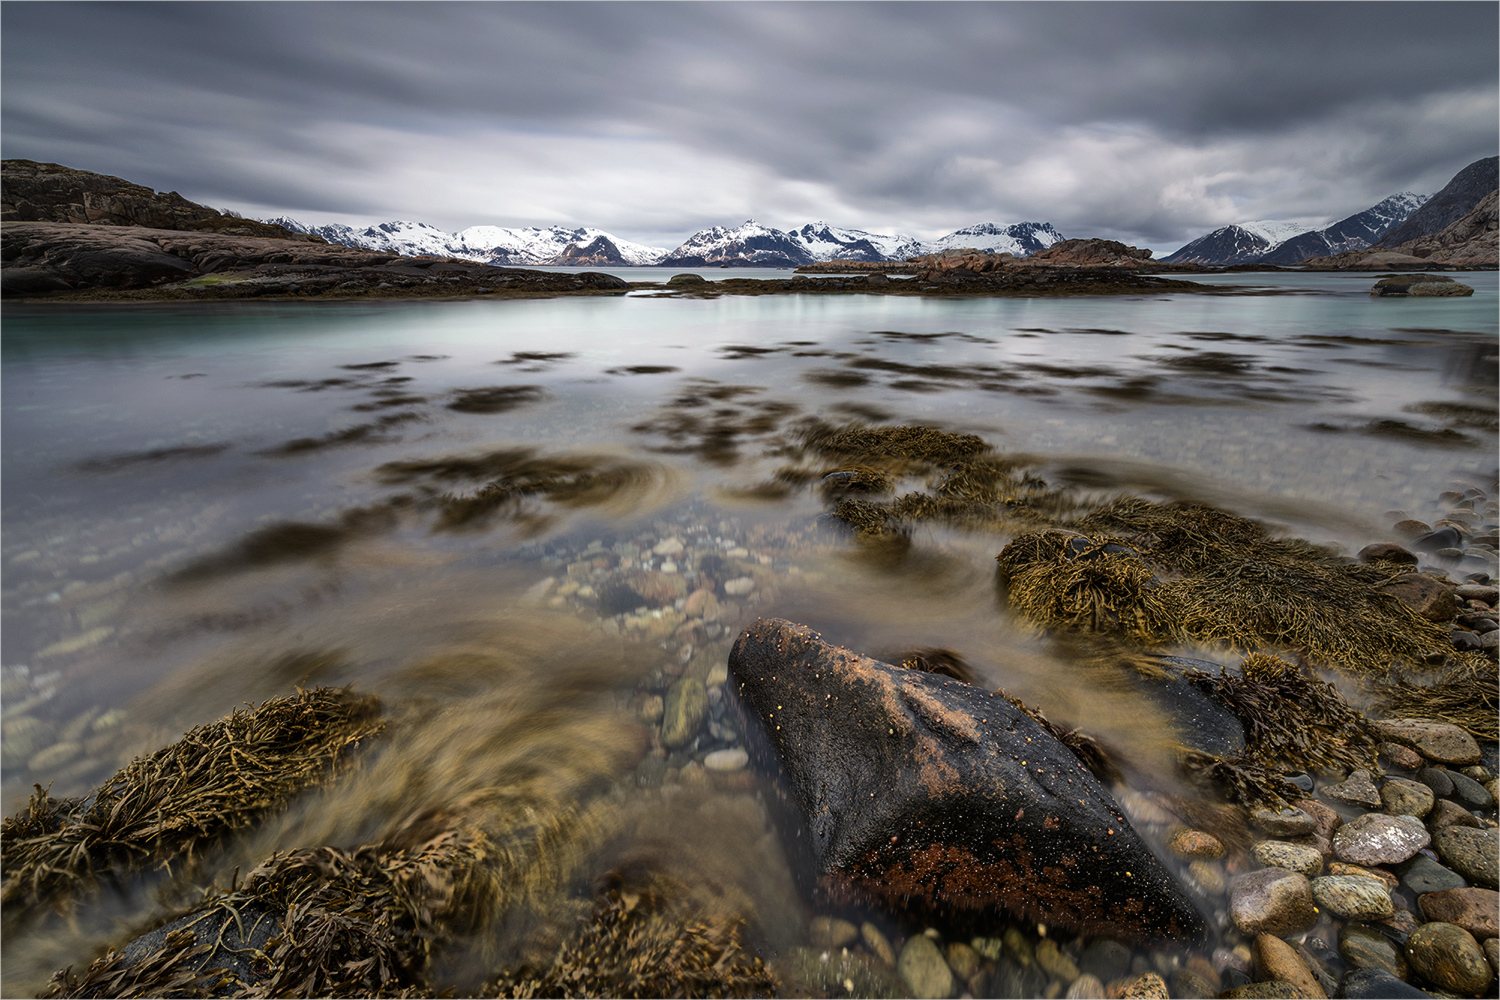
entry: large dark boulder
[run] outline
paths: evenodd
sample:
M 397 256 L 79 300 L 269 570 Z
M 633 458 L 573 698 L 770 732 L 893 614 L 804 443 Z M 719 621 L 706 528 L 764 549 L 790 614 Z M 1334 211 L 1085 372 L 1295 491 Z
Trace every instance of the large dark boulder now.
M 776 619 L 759 621 L 740 635 L 728 661 L 742 711 L 765 735 L 756 752 L 761 765 L 782 768 L 803 817 L 821 889 L 830 896 L 955 917 L 999 909 L 1059 927 L 1132 939 L 1197 936 L 1203 919 L 1187 894 L 1138 837 L 1112 798 L 1071 751 L 1005 697 L 945 676 L 897 667 L 830 645 L 807 627 Z

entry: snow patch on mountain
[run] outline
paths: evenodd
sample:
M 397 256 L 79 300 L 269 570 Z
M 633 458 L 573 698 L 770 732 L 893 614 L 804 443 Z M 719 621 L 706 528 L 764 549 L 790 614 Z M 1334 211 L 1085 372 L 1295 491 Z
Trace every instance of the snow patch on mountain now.
M 1265 220 L 1237 223 L 1238 228 L 1258 237 L 1270 246 L 1274 246 L 1294 236 L 1321 228 L 1317 225 L 1310 226 L 1305 223 Z
M 1027 222 L 1004 226 L 986 222 L 960 229 L 936 240 L 924 241 L 900 234 L 888 235 L 836 227 L 824 222 L 810 223 L 787 233 L 749 220 L 734 228 L 717 226 L 695 233 L 661 262 L 668 266 L 697 266 L 722 264 L 786 267 L 844 259 L 866 261 L 900 261 L 909 257 L 954 249 L 973 248 L 993 253 L 1010 253 L 1021 258 L 1064 239 L 1050 223 Z
M 583 247 L 603 237 L 617 249 L 622 263 L 639 266 L 655 264 L 667 254 L 665 250 L 626 241 L 596 228 L 473 226 L 453 235 L 425 223 L 393 221 L 362 229 L 340 224 L 310 226 L 283 216 L 275 221 L 289 230 L 321 236 L 329 242 L 410 256 L 421 255 L 451 257 L 483 263 L 518 266 L 549 264 L 563 256 L 570 246 Z

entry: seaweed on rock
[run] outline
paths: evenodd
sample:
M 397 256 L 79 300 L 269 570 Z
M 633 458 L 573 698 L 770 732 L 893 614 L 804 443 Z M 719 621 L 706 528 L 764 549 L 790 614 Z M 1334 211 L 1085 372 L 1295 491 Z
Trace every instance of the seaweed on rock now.
M 672 996 L 719 997 L 769 996 L 777 994 L 777 982 L 760 960 L 744 951 L 741 919 L 698 911 L 667 878 L 659 877 L 643 889 L 620 884 L 604 890 L 596 900 L 588 924 L 571 935 L 543 960 L 507 969 L 481 993 L 493 997 L 649 997 Z
M 1379 772 L 1375 742 L 1364 728 L 1364 715 L 1352 708 L 1332 685 L 1321 681 L 1304 668 L 1268 654 L 1258 653 L 1245 656 L 1238 675 L 1221 670 L 1217 676 L 1201 671 L 1188 671 L 1183 678 L 1206 688 L 1241 720 L 1246 730 L 1247 756 L 1266 768 L 1317 769 L 1333 772 L 1361 768 Z
M 180 859 L 191 863 L 199 852 L 286 804 L 296 793 L 325 779 L 341 759 L 382 729 L 379 700 L 342 689 L 320 688 L 273 700 L 187 732 L 180 741 L 129 764 L 85 798 L 57 800 L 38 785 L 26 810 L 0 823 L 0 847 L 6 860 L 0 896 L 8 920 L 21 910 L 56 902 L 106 879 L 117 879 L 153 866 L 168 866 Z
M 1500 679 L 1493 663 L 1481 655 L 1470 653 L 1455 658 L 1433 684 L 1419 684 L 1399 674 L 1377 684 L 1377 697 L 1382 710 L 1394 717 L 1430 718 L 1458 725 L 1480 740 L 1493 741 L 1500 738 Z

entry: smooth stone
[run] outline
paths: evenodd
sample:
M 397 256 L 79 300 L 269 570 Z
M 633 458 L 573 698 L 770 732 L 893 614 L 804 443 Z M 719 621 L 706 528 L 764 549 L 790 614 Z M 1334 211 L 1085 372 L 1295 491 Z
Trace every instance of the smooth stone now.
M 1500 892 L 1491 889 L 1468 887 L 1429 892 L 1418 897 L 1418 906 L 1427 920 L 1449 923 L 1462 927 L 1477 939 L 1500 937 Z
M 1379 589 L 1403 602 L 1420 616 L 1434 622 L 1445 622 L 1452 619 L 1458 608 L 1458 602 L 1449 586 L 1423 573 L 1409 571 L 1381 585 Z
M 1452 799 L 1468 810 L 1487 810 L 1493 808 L 1495 803 L 1489 792 L 1477 781 L 1462 773 L 1450 771 L 1448 777 L 1453 786 Z
M 1500 600 L 1500 587 L 1485 584 L 1469 583 L 1460 585 L 1454 591 L 1457 596 L 1466 600 L 1478 600 L 1492 607 L 1496 606 L 1497 600 Z
M 1401 876 L 1401 883 L 1413 894 L 1427 893 L 1466 886 L 1466 880 L 1455 872 L 1443 866 L 1422 852 L 1396 867 Z
M 1416 538 L 1412 539 L 1412 548 L 1422 552 L 1435 552 L 1439 549 L 1456 547 L 1462 544 L 1463 539 L 1460 533 L 1456 528 L 1450 526 L 1439 528 Z
M 1217 996 L 1218 990 L 1211 981 L 1191 970 L 1184 968 L 1179 968 L 1170 975 L 1169 984 L 1172 996 L 1181 1000 L 1206 1000 Z
M 1363 769 L 1357 769 L 1343 782 L 1326 786 L 1323 790 L 1325 797 L 1347 804 L 1369 809 L 1381 809 L 1382 800 L 1380 793 L 1374 784 L 1370 771 Z
M 1179 857 L 1191 859 L 1215 860 L 1224 856 L 1226 849 L 1219 839 L 1203 831 L 1192 829 L 1185 829 L 1179 831 L 1171 837 L 1167 844 L 1168 850 Z
M 1406 860 L 1430 842 L 1430 835 L 1418 820 L 1408 817 L 1392 816 L 1379 813 L 1367 813 L 1341 826 L 1334 834 L 1333 846 L 1338 858 L 1356 864 L 1390 864 Z
M 1035 951 L 1035 957 L 1038 964 L 1049 976 L 1068 985 L 1080 976 L 1080 969 L 1060 948 L 1054 940 L 1046 938 L 1038 942 Z
M 1483 939 L 1481 946 L 1492 970 L 1500 977 L 1500 939 L 1491 937 Z
M 1255 845 L 1252 851 L 1255 860 L 1263 866 L 1289 870 L 1310 878 L 1318 875 L 1323 867 L 1323 854 L 1315 848 L 1279 841 L 1265 841 Z
M 1450 800 L 1438 799 L 1435 803 L 1433 809 L 1426 818 L 1429 829 L 1434 830 L 1447 826 L 1465 826 L 1475 828 L 1483 827 L 1480 820 L 1462 806 Z
M 745 767 L 748 762 L 748 753 L 744 749 L 736 748 L 715 751 L 705 755 L 703 762 L 704 767 L 710 771 L 727 772 L 737 771 Z
M 661 541 L 653 547 L 652 551 L 655 555 L 664 556 L 670 556 L 680 554 L 684 549 L 684 544 L 680 538 L 672 537 Z
M 1098 978 L 1086 973 L 1081 975 L 1071 985 L 1065 995 L 1066 1000 L 1098 1000 L 1106 995 L 1104 983 Z
M 1480 637 L 1477 633 L 1459 629 L 1455 629 L 1450 635 L 1450 639 L 1455 649 L 1460 652 L 1474 652 L 1482 648 Z
M 1408 966 L 1404 956 L 1404 948 L 1373 927 L 1357 923 L 1346 923 L 1339 932 L 1339 952 L 1346 963 L 1355 968 L 1380 969 L 1403 981 L 1408 975 Z
M 1494 980 L 1494 973 L 1478 943 L 1470 933 L 1457 925 L 1441 922 L 1431 922 L 1421 926 L 1411 936 L 1406 945 L 1406 957 L 1410 967 L 1425 979 L 1442 988 L 1466 995 L 1482 993 Z
M 1090 975 L 1103 982 L 1111 982 L 1125 975 L 1130 966 L 1131 952 L 1126 945 L 1110 938 L 1097 938 L 1087 946 L 1080 956 L 1077 964 L 1083 974 Z
M 1415 565 L 1418 561 L 1417 556 L 1403 547 L 1394 543 L 1384 542 L 1368 544 L 1358 552 L 1357 557 L 1360 561 L 1365 563 L 1381 561 Z
M 888 967 L 894 967 L 896 963 L 896 955 L 893 947 L 883 933 L 873 924 L 867 921 L 861 925 L 861 936 L 866 946 L 877 959 Z
M 1169 1000 L 1170 994 L 1167 984 L 1159 974 L 1150 971 L 1127 982 L 1113 994 L 1121 1000 Z
M 1394 906 L 1389 892 L 1382 882 L 1359 876 L 1328 876 L 1311 880 L 1312 894 L 1319 905 L 1343 918 L 1353 920 L 1381 920 L 1394 914 Z
M 1431 995 L 1403 981 L 1383 969 L 1361 968 L 1347 972 L 1340 982 L 1337 997 L 1349 1000 L 1431 1000 Z
M 1253 943 L 1253 950 L 1256 968 L 1262 980 L 1281 980 L 1291 983 L 1302 996 L 1320 1000 L 1326 1000 L 1327 995 L 1316 977 L 1291 945 L 1275 936 L 1263 933 L 1256 936 Z
M 1423 767 L 1417 771 L 1415 777 L 1417 781 L 1428 786 L 1437 798 L 1444 799 L 1450 798 L 1453 793 L 1453 786 L 1451 778 L 1451 772 L 1445 768 Z
M 1451 868 L 1473 883 L 1493 889 L 1500 889 L 1500 834 L 1493 828 L 1479 829 L 1457 826 L 1439 828 L 1433 835 L 1434 846 L 1441 859 Z
M 1482 758 L 1478 745 L 1466 731 L 1455 725 L 1427 719 L 1372 720 L 1366 724 L 1378 738 L 1409 746 L 1429 760 L 1452 765 L 1465 765 L 1479 763 Z
M 1419 782 L 1400 778 L 1388 778 L 1380 788 L 1379 797 L 1384 811 L 1393 815 L 1408 815 L 1420 818 L 1426 816 L 1432 808 L 1436 798 L 1431 788 Z
M 953 974 L 936 943 L 926 935 L 918 934 L 909 938 L 900 955 L 897 965 L 897 971 L 911 990 L 910 997 L 938 1000 L 952 996 L 954 989 L 954 979 Z
M 785 770 L 790 797 L 807 824 L 809 861 L 830 896 L 901 908 L 933 907 L 948 912 L 1004 910 L 1051 927 L 1147 938 L 1195 937 L 1205 921 L 1193 899 L 1133 829 L 1113 799 L 1073 752 L 1005 698 L 955 678 L 889 665 L 827 643 L 807 627 L 777 619 L 761 619 L 741 633 L 729 654 L 730 688 L 765 738 L 762 750 Z M 850 723 L 831 726 L 829 713 Z
M 1254 982 L 1235 987 L 1220 994 L 1220 997 L 1229 1000 L 1286 1000 L 1286 998 L 1303 998 L 1303 994 L 1290 982 L 1285 980 L 1271 980 L 1262 982 Z
M 983 959 L 970 945 L 960 942 L 951 942 L 944 949 L 945 958 L 951 970 L 960 982 L 967 982 L 982 968 Z
M 1225 873 L 1221 867 L 1209 862 L 1196 860 L 1189 863 L 1188 869 L 1189 875 L 1198 885 L 1208 892 L 1216 895 L 1224 891 L 1227 881 Z
M 663 745 L 669 748 L 678 748 L 691 742 L 697 734 L 707 711 L 707 691 L 702 681 L 692 678 L 684 678 L 673 683 L 666 693 L 661 733 Z
M 742 576 L 725 581 L 723 585 L 724 592 L 731 596 L 741 596 L 749 593 L 756 588 L 754 578 L 747 576 Z
M 1279 810 L 1260 807 L 1252 810 L 1250 818 L 1253 824 L 1271 836 L 1279 837 L 1300 836 L 1312 833 L 1318 826 L 1312 816 L 1300 808 L 1290 808 Z
M 848 921 L 819 914 L 809 922 L 809 938 L 816 947 L 827 949 L 843 948 L 857 940 L 859 936 L 859 929 Z
M 1297 799 L 1292 802 L 1293 806 L 1305 812 L 1312 817 L 1315 823 L 1314 835 L 1327 839 L 1331 839 L 1333 833 L 1344 821 L 1342 816 L 1334 809 L 1326 804 L 1315 799 Z
M 1267 868 L 1236 876 L 1231 880 L 1229 888 L 1231 918 L 1241 933 L 1250 937 L 1262 933 L 1283 936 L 1304 931 L 1315 925 L 1317 917 L 1310 884 L 1305 876 L 1278 868 Z
M 1330 862 L 1327 867 L 1327 875 L 1343 875 L 1363 877 L 1378 881 L 1389 889 L 1395 889 L 1400 883 L 1400 879 L 1385 869 L 1377 868 L 1368 868 L 1343 862 Z
M 700 618 L 706 621 L 714 621 L 719 617 L 720 611 L 719 603 L 716 596 L 711 588 L 701 587 L 693 592 L 686 598 L 683 608 L 684 614 L 690 618 Z
M 1377 753 L 1390 764 L 1400 769 L 1407 770 L 1416 770 L 1424 766 L 1425 759 L 1413 749 L 1400 744 L 1387 741 L 1383 741 L 1377 744 Z

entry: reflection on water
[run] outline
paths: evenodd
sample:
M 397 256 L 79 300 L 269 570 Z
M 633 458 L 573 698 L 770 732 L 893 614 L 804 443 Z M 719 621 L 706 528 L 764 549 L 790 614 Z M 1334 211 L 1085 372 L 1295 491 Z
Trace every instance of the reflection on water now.
M 766 954 L 798 955 L 810 917 L 757 780 L 712 755 L 744 744 L 723 692 L 728 644 L 758 614 L 812 624 L 831 641 L 879 656 L 928 647 L 956 652 L 978 675 L 1106 745 L 1134 784 L 1171 783 L 1172 731 L 1155 703 L 1014 620 L 995 600 L 992 561 L 1005 536 L 924 526 L 900 560 L 876 559 L 820 524 L 825 495 L 785 470 L 788 444 L 809 420 L 926 423 L 979 434 L 1023 469 L 1090 502 L 1121 492 L 1206 501 L 1348 551 L 1385 537 L 1390 512 L 1430 520 L 1451 481 L 1492 482 L 1495 466 L 1495 275 L 1469 275 L 1473 299 L 1370 301 L 1367 276 L 1252 276 L 1305 294 L 1259 297 L 940 301 L 854 296 L 257 306 L 155 309 L 7 310 L 4 364 L 4 801 L 11 815 L 38 781 L 60 796 L 84 793 L 127 761 L 235 708 L 315 685 L 352 685 L 386 704 L 391 733 L 349 776 L 208 858 L 188 882 L 158 874 L 100 899 L 67 924 L 47 920 L 5 935 L 4 993 L 20 996 L 216 881 L 284 849 L 380 843 L 420 815 L 457 810 L 515 853 L 503 926 L 447 959 L 461 990 L 538 943 L 603 872 L 655 868 L 675 873 L 705 910 L 747 915 L 749 940 Z M 685 741 L 665 737 L 684 682 L 701 682 L 707 698 Z M 898 934 L 900 915 L 846 914 Z

